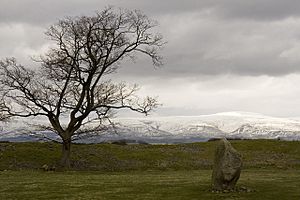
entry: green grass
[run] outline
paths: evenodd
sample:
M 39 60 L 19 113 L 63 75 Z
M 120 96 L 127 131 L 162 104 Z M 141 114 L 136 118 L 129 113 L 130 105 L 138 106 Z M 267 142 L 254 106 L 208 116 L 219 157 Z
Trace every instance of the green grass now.
M 211 169 L 214 151 L 217 142 L 205 142 L 201 143 L 168 145 L 127 145 L 123 146 L 111 144 L 72 145 L 72 170 L 118 171 L 139 170 L 188 170 Z M 241 153 L 243 158 L 244 168 L 251 168 L 300 169 L 300 142 L 292 142 L 272 140 L 244 140 L 242 141 L 231 141 L 232 145 Z M 61 145 L 54 143 L 0 143 L 0 170 L 4 170 L 37 169 L 46 164 L 50 166 L 55 165 L 59 161 Z
M 210 184 L 211 170 L 159 171 L 152 171 L 102 172 L 86 172 L 80 171 L 74 172 L 52 172 L 30 171 L 10 171 L 0 172 L 0 180 L 1 184 L 0 193 L 0 199 L 20 199 L 24 200 L 29 199 L 96 199 L 104 200 L 109 199 L 116 199 L 136 200 L 140 199 L 151 200 L 157 200 L 161 199 L 168 200 L 219 199 L 252 200 L 266 200 L 270 199 L 287 200 L 296 200 L 300 199 L 300 170 L 293 169 L 285 170 L 263 170 L 249 169 L 242 172 L 241 178 L 238 183 L 239 187 L 245 187 L 252 190 L 248 192 L 214 193 L 210 191 Z
M 46 164 L 50 166 L 56 165 L 60 157 L 61 145 L 54 143 L 0 143 L 0 180 L 1 184 L 0 191 L 0 199 L 83 199 L 98 199 L 102 200 L 111 199 L 149 199 L 157 200 L 161 199 L 180 200 L 206 199 L 265 200 L 271 199 L 290 200 L 300 200 L 300 142 L 293 142 L 270 140 L 245 140 L 243 141 L 231 141 L 232 145 L 242 154 L 244 164 L 240 180 L 238 182 L 238 187 L 249 188 L 250 192 L 245 191 L 226 193 L 213 193 L 210 189 L 212 163 L 216 142 L 209 142 L 189 144 L 165 145 L 127 145 L 123 146 L 110 144 L 72 145 L 72 166 L 71 171 L 44 172 L 40 169 L 42 165 Z

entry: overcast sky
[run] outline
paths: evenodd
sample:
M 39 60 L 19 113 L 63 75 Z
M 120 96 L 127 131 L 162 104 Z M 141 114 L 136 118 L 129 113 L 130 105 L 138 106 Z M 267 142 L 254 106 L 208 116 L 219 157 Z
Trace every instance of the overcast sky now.
M 300 117 L 300 0 L 251 0 L 247 1 L 235 0 L 150 0 L 49 0 L 0 0 L 0 58 L 15 56 L 22 63 L 30 64 L 30 56 L 39 54 L 47 49 L 48 42 L 44 35 L 46 28 L 64 16 L 88 15 L 109 5 L 131 9 L 139 9 L 160 23 L 159 29 L 168 43 L 162 52 L 165 64 L 162 68 L 154 69 L 150 60 L 142 57 L 134 64 L 125 62 L 115 78 L 132 83 L 138 83 L 141 87 L 141 94 L 157 96 L 163 105 L 154 115 L 164 116 L 169 115 L 198 115 L 232 111 L 243 111 L 261 113 L 267 115 L 285 117 Z

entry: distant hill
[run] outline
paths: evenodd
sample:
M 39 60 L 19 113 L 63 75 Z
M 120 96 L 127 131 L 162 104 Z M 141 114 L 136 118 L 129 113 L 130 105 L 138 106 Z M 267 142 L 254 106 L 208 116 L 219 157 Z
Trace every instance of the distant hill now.
M 238 112 L 228 112 L 210 115 L 190 116 L 158 117 L 128 118 L 118 118 L 114 119 L 114 126 L 109 128 L 105 133 L 91 137 L 84 137 L 77 142 L 90 143 L 98 143 L 108 141 L 120 140 L 124 139 L 129 140 L 142 141 L 146 143 L 180 143 L 206 141 L 212 138 L 227 137 L 227 138 L 256 139 L 271 139 L 294 140 L 300 140 L 300 121 L 296 119 L 278 118 L 266 116 L 254 113 Z M 55 135 L 49 131 L 35 131 L 24 121 L 16 121 L 9 123 L 2 124 L 0 134 L 0 140 L 17 141 L 34 141 L 42 139 L 43 135 L 49 138 L 60 140 Z M 36 138 L 36 135 L 41 136 Z

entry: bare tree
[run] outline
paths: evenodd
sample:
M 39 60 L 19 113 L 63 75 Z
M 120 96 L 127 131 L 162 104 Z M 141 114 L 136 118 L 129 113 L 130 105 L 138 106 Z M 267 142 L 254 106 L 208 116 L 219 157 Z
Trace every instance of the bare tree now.
M 84 133 L 91 133 L 103 130 L 105 120 L 111 117 L 113 111 L 124 108 L 137 112 L 146 114 L 158 105 L 157 100 L 151 97 L 141 99 L 136 95 L 137 85 L 129 86 L 124 83 L 114 83 L 108 76 L 117 70 L 124 58 L 134 59 L 139 53 L 150 57 L 155 66 L 161 65 L 162 58 L 159 54 L 159 50 L 164 44 L 162 36 L 153 31 L 157 24 L 139 11 L 132 11 L 120 9 L 108 8 L 90 17 L 86 16 L 65 18 L 49 28 L 46 34 L 53 43 L 52 48 L 38 59 L 41 67 L 37 70 L 33 70 L 18 64 L 14 58 L 8 58 L 0 62 L 0 82 L 2 89 L 3 105 L 5 112 L 11 116 L 23 117 L 38 116 L 44 116 L 49 120 L 52 130 L 61 138 L 63 143 L 61 165 L 70 168 L 70 151 L 73 138 Z

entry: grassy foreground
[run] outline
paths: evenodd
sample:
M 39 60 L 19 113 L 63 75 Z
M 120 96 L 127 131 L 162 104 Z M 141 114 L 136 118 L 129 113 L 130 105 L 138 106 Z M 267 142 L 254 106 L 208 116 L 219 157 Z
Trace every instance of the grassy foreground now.
M 1 184 L 0 193 L 0 199 L 20 199 L 24 200 L 29 199 L 95 199 L 105 200 L 108 199 L 124 200 L 136 200 L 140 199 L 151 200 L 158 200 L 162 199 L 173 200 L 219 199 L 250 200 L 272 200 L 276 199 L 281 200 L 296 200 L 300 199 L 300 170 L 256 170 L 252 169 L 243 171 L 238 184 L 241 187 L 247 187 L 250 191 L 226 193 L 212 193 L 209 188 L 210 182 L 211 170 L 173 171 L 144 171 L 100 173 L 101 172 L 50 172 L 28 171 L 10 171 L 0 172 L 0 180 Z
M 216 142 L 209 142 L 189 144 L 165 145 L 125 145 L 125 146 L 110 144 L 72 145 L 72 171 L 64 172 L 59 170 L 44 172 L 41 168 L 44 164 L 55 166 L 59 159 L 61 146 L 55 143 L 0 143 L 0 198 L 5 200 L 14 199 L 98 199 L 102 200 L 111 199 L 149 199 L 157 200 L 161 199 L 180 200 L 212 199 L 259 200 L 277 199 L 282 200 L 300 200 L 300 142 L 293 142 L 270 140 L 246 140 L 242 141 L 231 141 L 232 145 L 242 154 L 244 166 L 238 185 L 240 192 L 222 193 L 213 193 L 210 189 L 212 161 Z

